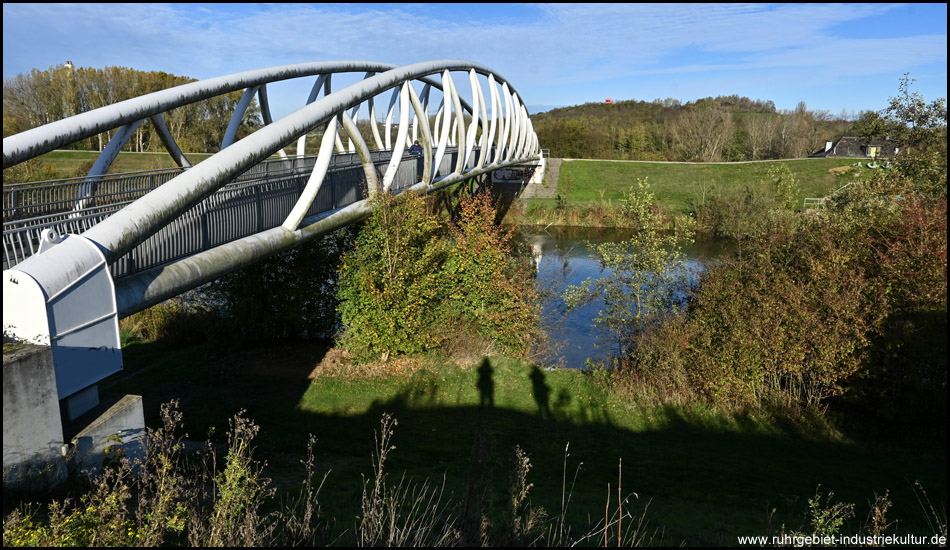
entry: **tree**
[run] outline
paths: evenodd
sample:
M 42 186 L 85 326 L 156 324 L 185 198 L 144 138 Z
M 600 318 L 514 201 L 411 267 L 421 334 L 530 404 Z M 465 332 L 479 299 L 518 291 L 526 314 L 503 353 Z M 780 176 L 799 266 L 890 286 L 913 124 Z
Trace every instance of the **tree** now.
M 754 114 L 746 117 L 746 130 L 749 136 L 750 156 L 750 160 L 758 160 L 764 158 L 768 155 L 775 130 L 779 117 L 775 115 L 767 114 Z
M 636 348 L 638 336 L 648 328 L 658 325 L 666 315 L 679 309 L 681 293 L 689 281 L 684 256 L 677 243 L 691 236 L 689 232 L 673 233 L 664 230 L 662 217 L 655 205 L 655 198 L 646 179 L 640 179 L 630 190 L 621 205 L 622 215 L 628 219 L 635 231 L 629 240 L 618 243 L 606 243 L 596 246 L 594 256 L 609 274 L 599 279 L 588 278 L 581 285 L 569 287 L 564 294 L 564 300 L 571 309 L 600 298 L 605 303 L 594 323 L 604 331 L 605 341 L 617 350 L 617 357 L 623 361 Z
M 896 169 L 902 180 L 914 190 L 931 198 L 947 197 L 947 119 L 946 98 L 940 98 L 929 103 L 918 93 L 910 91 L 914 80 L 905 75 L 901 80 L 898 96 L 890 98 L 889 106 L 881 112 L 881 116 L 893 127 L 896 140 L 901 144 L 901 151 L 896 160 Z
M 891 98 L 889 105 L 882 113 L 882 118 L 898 123 L 893 127 L 899 133 L 898 137 L 899 141 L 909 147 L 932 147 L 941 144 L 946 148 L 947 113 L 945 97 L 935 100 L 928 104 L 924 98 L 917 92 L 912 92 L 910 88 L 915 80 L 910 78 L 908 72 L 901 80 L 898 96 Z
M 875 111 L 864 111 L 854 125 L 852 131 L 853 134 L 861 138 L 865 144 L 869 143 L 873 138 L 885 137 L 888 133 L 888 126 L 883 118 Z
M 219 279 L 210 284 L 211 300 L 224 308 L 228 318 L 235 322 L 226 329 L 232 334 L 246 340 L 258 340 L 286 338 L 332 338 L 339 327 L 336 297 L 339 285 L 337 269 L 344 252 L 353 246 L 352 232 L 347 228 L 327 235 L 317 240 L 265 259 Z
M 86 68 L 74 68 L 70 66 L 56 66 L 44 71 L 34 69 L 27 75 L 20 74 L 4 81 L 3 111 L 4 115 L 4 134 L 21 132 L 51 122 L 128 99 L 191 82 L 193 79 L 160 72 L 146 72 L 124 67 Z M 182 150 L 200 152 L 216 152 L 220 146 L 225 130 L 242 93 L 236 91 L 179 108 L 164 114 L 165 121 Z M 140 151 L 159 151 L 163 146 L 151 122 L 147 120 L 138 128 L 129 148 Z M 255 100 L 245 114 L 238 132 L 239 139 L 262 126 L 260 110 Z M 111 132 L 105 132 L 89 140 L 75 144 L 77 148 L 102 149 L 111 137 Z
M 674 133 L 684 159 L 711 162 L 722 160 L 722 151 L 733 136 L 733 125 L 732 114 L 711 106 L 702 108 L 693 108 L 685 112 L 674 127 Z

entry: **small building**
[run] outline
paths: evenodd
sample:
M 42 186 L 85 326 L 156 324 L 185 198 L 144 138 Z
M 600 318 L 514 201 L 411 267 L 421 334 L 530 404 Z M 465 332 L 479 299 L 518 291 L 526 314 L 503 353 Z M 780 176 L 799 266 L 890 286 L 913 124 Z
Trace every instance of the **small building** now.
M 607 98 L 605 102 L 605 104 L 612 104 L 614 103 L 612 99 L 613 98 Z
M 844 158 L 887 158 L 895 156 L 901 151 L 897 143 L 887 138 L 873 138 L 869 141 L 864 138 L 856 137 L 843 137 L 835 141 L 827 141 L 824 149 L 808 155 L 813 158 L 835 157 Z

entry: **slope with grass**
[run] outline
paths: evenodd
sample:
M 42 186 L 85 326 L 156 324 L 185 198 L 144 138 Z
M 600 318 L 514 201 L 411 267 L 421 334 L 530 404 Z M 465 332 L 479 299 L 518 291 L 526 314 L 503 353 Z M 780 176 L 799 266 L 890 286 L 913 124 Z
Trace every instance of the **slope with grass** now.
M 693 212 L 713 197 L 734 195 L 750 187 L 769 181 L 769 171 L 785 166 L 799 186 L 793 203 L 800 209 L 804 198 L 825 196 L 859 176 L 866 176 L 867 168 L 851 167 L 855 159 L 828 158 L 734 163 L 681 163 L 629 161 L 565 160 L 562 164 L 555 199 L 527 199 L 522 201 L 522 208 L 513 208 L 506 221 L 512 223 L 539 224 L 573 222 L 580 225 L 612 225 L 613 221 L 611 213 L 616 204 L 638 179 L 647 179 L 661 206 L 670 216 Z
M 686 406 L 640 403 L 624 388 L 610 385 L 608 375 L 567 370 L 542 370 L 519 361 L 495 357 L 472 359 L 460 365 L 434 356 L 363 366 L 350 365 L 344 354 L 313 343 L 283 342 L 235 352 L 206 348 L 173 349 L 160 343 L 139 343 L 126 347 L 128 377 L 111 389 L 144 395 L 148 418 L 157 419 L 159 405 L 171 398 L 181 398 L 187 431 L 198 438 L 215 426 L 220 432 L 230 415 L 242 408 L 261 425 L 258 455 L 269 462 L 268 473 L 287 487 L 300 482 L 299 456 L 304 452 L 308 434 L 317 436 L 317 468 L 331 471 L 321 497 L 325 515 L 335 518 L 339 530 L 348 528 L 359 513 L 362 475 L 372 476 L 373 435 L 384 412 L 398 419 L 387 470 L 396 480 L 404 471 L 413 480 L 444 481 L 451 500 L 458 501 L 472 489 L 471 456 L 485 456 L 476 489 L 488 489 L 495 506 L 504 507 L 515 444 L 530 455 L 531 505 L 544 507 L 552 516 L 560 512 L 564 487 L 570 494 L 568 517 L 576 532 L 584 532 L 603 515 L 609 483 L 614 508 L 618 481 L 632 511 L 645 514 L 650 526 L 658 529 L 653 543 L 733 545 L 738 535 L 764 534 L 780 523 L 796 529 L 816 488 L 835 492 L 835 499 L 858 504 L 854 533 L 861 525 L 874 494 L 890 489 L 894 504 L 889 517 L 901 518 L 900 532 L 921 533 L 928 529 L 911 484 L 918 479 L 933 494 L 946 494 L 946 444 L 848 440 L 820 417 L 771 411 L 725 411 L 697 404 Z

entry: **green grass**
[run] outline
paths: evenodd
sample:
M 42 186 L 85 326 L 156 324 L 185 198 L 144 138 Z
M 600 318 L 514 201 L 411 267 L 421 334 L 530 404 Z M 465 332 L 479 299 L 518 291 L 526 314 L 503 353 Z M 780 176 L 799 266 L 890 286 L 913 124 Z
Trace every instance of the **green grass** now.
M 86 175 L 99 155 L 99 152 L 89 151 L 78 151 L 56 150 L 39 157 L 40 161 L 49 166 L 63 177 L 73 177 Z M 121 152 L 111 166 L 109 173 L 120 173 L 173 168 L 177 166 L 170 156 L 166 153 L 139 153 Z M 210 156 L 206 154 L 185 154 L 193 165 Z
M 647 517 L 651 526 L 663 528 L 658 543 L 735 545 L 737 535 L 766 534 L 771 509 L 776 510 L 771 526 L 801 527 L 806 503 L 820 485 L 823 492 L 834 491 L 836 499 L 857 504 L 856 533 L 875 494 L 890 488 L 894 504 L 890 517 L 901 518 L 900 532 L 923 533 L 928 529 L 911 485 L 919 479 L 932 495 L 946 495 L 946 434 L 925 443 L 883 441 L 855 442 L 842 438 L 820 420 L 811 423 L 761 411 L 727 413 L 701 405 L 639 407 L 622 392 L 607 388 L 604 377 L 575 371 L 537 371 L 521 361 L 490 358 L 494 405 L 482 401 L 485 375 L 479 373 L 480 362 L 462 367 L 436 363 L 413 374 L 371 378 L 309 377 L 314 366 L 324 358 L 328 348 L 315 343 L 282 342 L 243 351 L 167 347 L 154 343 L 129 345 L 124 352 L 129 376 L 111 389 L 143 395 L 148 422 L 156 422 L 159 403 L 181 397 L 186 427 L 193 438 L 201 438 L 212 426 L 222 435 L 229 417 L 242 408 L 262 426 L 257 455 L 268 460 L 270 474 L 287 484 L 299 481 L 302 470 L 298 463 L 309 433 L 316 434 L 318 469 L 332 471 L 320 499 L 326 513 L 335 518 L 341 530 L 350 527 L 358 511 L 362 475 L 370 475 L 374 438 L 382 413 L 391 413 L 398 419 L 388 471 L 397 479 L 404 471 L 415 480 L 445 481 L 455 500 L 462 496 L 469 457 L 478 434 L 488 434 L 494 442 L 491 480 L 500 493 L 507 484 L 513 445 L 520 445 L 531 457 L 532 502 L 556 514 L 560 507 L 566 445 L 568 484 L 579 467 L 568 519 L 581 531 L 603 514 L 608 482 L 615 494 L 621 458 L 624 494 L 636 492 L 635 512 L 650 501 Z M 544 414 L 535 387 L 545 386 L 549 402 Z
M 99 156 L 99 151 L 53 151 L 39 157 L 41 161 L 48 163 L 58 172 L 65 174 L 69 177 L 76 175 L 85 175 Z M 177 166 L 168 153 L 130 153 L 122 152 L 115 160 L 108 172 L 112 173 L 139 172 L 146 170 L 159 170 L 163 168 L 173 168 Z M 211 156 L 204 153 L 192 153 L 185 155 L 191 163 L 195 164 Z
M 740 187 L 767 180 L 768 169 L 778 164 L 787 165 L 801 187 L 800 200 L 809 197 L 821 197 L 850 181 L 852 177 L 849 173 L 832 173 L 830 169 L 853 164 L 855 159 L 837 159 L 833 158 L 767 162 L 719 164 L 663 163 L 604 161 L 571 161 L 562 163 L 559 184 L 559 194 L 571 202 L 580 203 L 604 200 L 617 201 L 637 178 L 647 178 L 658 200 L 674 213 L 685 211 L 688 203 L 702 204 L 704 191 L 707 197 L 721 188 Z

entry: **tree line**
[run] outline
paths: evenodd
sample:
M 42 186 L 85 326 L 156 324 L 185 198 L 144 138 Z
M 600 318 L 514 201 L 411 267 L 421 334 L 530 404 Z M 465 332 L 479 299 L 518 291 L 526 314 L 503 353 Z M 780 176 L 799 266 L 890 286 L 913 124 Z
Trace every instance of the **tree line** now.
M 157 91 L 193 82 L 195 79 L 157 71 L 146 71 L 114 66 L 102 68 L 76 67 L 69 63 L 44 70 L 34 69 L 28 73 L 5 79 L 3 85 L 3 133 L 4 137 L 87 111 Z M 235 91 L 168 111 L 163 115 L 166 125 L 181 149 L 186 152 L 217 152 L 234 109 L 243 92 Z M 126 150 L 137 152 L 162 151 L 164 147 L 151 121 L 146 120 L 138 129 L 127 145 Z M 255 101 L 248 109 L 238 133 L 239 139 L 262 126 L 260 110 Z M 82 150 L 102 150 L 114 133 L 109 131 L 73 144 L 71 148 Z
M 758 160 L 805 157 L 823 147 L 825 142 L 852 133 L 855 125 L 846 114 L 834 116 L 826 111 L 812 111 L 801 101 L 793 111 L 777 110 L 773 102 L 732 95 L 705 98 L 685 104 L 670 98 L 652 101 L 634 100 L 619 101 L 611 104 L 591 103 L 558 109 L 532 116 L 532 120 L 540 141 L 555 157 L 630 160 L 685 161 L 705 162 Z

